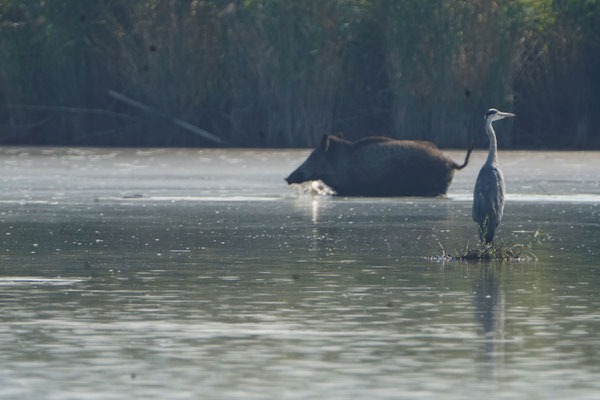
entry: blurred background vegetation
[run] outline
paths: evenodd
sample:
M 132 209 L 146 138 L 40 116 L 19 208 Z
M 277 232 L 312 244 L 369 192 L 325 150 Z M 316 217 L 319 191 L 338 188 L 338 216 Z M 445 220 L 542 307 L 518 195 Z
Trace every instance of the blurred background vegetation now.
M 0 0 L 0 144 L 41 144 L 136 146 L 211 146 L 215 143 L 172 123 L 175 117 L 216 135 L 231 146 L 270 147 L 306 147 L 315 145 L 323 133 L 342 133 L 351 140 L 374 134 L 431 140 L 442 147 L 487 146 L 482 117 L 490 106 L 518 114 L 516 119 L 498 128 L 500 145 L 507 148 L 600 148 L 600 133 L 592 118 L 600 113 L 600 0 L 302 0 L 187 1 L 179 0 L 99 1 L 61 0 Z M 111 90 L 147 105 L 146 111 L 108 94 Z

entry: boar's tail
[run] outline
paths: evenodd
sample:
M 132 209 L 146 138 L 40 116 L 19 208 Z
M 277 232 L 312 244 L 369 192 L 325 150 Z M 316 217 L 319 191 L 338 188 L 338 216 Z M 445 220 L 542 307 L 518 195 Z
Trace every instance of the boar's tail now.
M 467 166 L 471 153 L 473 149 L 473 145 L 471 144 L 467 152 L 464 163 L 462 165 L 454 164 L 454 169 L 460 170 Z

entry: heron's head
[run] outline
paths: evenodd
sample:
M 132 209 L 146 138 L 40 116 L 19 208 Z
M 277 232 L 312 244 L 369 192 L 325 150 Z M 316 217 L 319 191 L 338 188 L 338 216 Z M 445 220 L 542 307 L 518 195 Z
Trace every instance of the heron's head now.
M 487 112 L 484 117 L 485 121 L 489 123 L 498 120 L 508 117 L 513 117 L 516 115 L 515 114 L 503 112 L 493 108 L 492 108 L 487 111 Z

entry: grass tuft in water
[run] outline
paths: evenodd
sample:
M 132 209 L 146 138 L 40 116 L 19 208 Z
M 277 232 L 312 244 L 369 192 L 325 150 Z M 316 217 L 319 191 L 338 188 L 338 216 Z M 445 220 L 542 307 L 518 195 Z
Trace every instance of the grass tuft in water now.
M 521 261 L 535 261 L 539 259 L 531 250 L 533 243 L 540 243 L 542 239 L 546 236 L 537 229 L 532 238 L 525 243 L 506 244 L 502 239 L 496 242 L 488 244 L 486 243 L 479 243 L 473 246 L 468 242 L 464 249 L 450 253 L 446 249 L 439 240 L 438 242 L 443 253 L 439 256 L 430 257 L 432 260 L 441 261 L 486 261 L 490 260 L 516 262 Z

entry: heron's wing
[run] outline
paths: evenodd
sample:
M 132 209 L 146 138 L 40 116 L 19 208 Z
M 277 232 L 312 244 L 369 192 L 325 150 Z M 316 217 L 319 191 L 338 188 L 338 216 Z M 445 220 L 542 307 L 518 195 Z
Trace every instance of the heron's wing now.
M 488 165 L 484 165 L 480 171 L 476 181 L 474 192 L 473 206 L 472 215 L 474 220 L 480 224 L 483 224 L 485 220 L 492 221 L 497 225 L 500 223 L 503 213 L 504 201 L 504 181 L 502 173 L 499 169 L 494 166 Z

